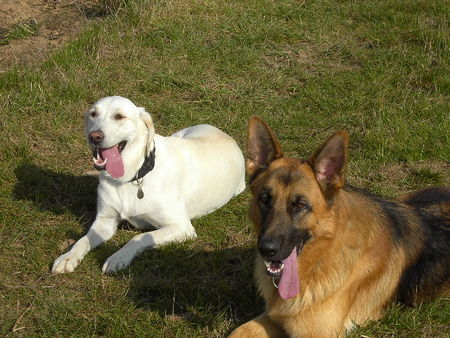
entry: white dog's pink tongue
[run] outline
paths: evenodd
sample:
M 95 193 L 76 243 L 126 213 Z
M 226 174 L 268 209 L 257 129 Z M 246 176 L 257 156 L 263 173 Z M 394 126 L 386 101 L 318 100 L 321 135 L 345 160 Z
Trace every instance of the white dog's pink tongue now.
M 103 159 L 107 160 L 105 167 L 106 171 L 114 178 L 118 178 L 124 176 L 124 166 L 120 154 L 118 150 L 118 145 L 110 148 L 100 148 L 99 150 Z
M 287 299 L 295 297 L 298 294 L 299 290 L 298 266 L 297 259 L 297 251 L 295 246 L 290 255 L 286 259 L 282 260 L 284 266 L 278 285 L 278 290 L 280 295 L 282 299 Z

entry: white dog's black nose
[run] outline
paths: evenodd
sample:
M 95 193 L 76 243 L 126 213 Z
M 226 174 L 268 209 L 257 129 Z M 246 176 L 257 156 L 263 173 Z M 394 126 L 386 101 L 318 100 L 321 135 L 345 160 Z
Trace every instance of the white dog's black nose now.
M 97 145 L 103 141 L 104 135 L 102 131 L 100 130 L 97 130 L 90 132 L 88 136 L 90 142 L 96 145 Z

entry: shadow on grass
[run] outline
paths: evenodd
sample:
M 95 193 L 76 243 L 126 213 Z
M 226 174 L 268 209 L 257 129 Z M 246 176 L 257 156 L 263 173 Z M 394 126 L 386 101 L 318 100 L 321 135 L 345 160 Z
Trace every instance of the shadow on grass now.
M 160 316 L 172 321 L 185 320 L 195 325 L 213 327 L 224 317 L 231 318 L 240 323 L 251 319 L 263 312 L 263 303 L 261 298 L 257 296 L 257 292 L 253 277 L 253 266 L 255 250 L 251 248 L 229 248 L 213 250 L 179 248 L 183 244 L 171 244 L 164 247 L 146 252 L 134 261 L 130 269 L 133 276 L 128 294 L 137 307 L 158 312 Z
M 214 250 L 208 250 L 201 248 L 187 249 L 188 243 L 178 243 L 147 251 L 136 258 L 130 267 L 131 279 L 127 295 L 138 308 L 157 312 L 161 317 L 171 321 L 183 320 L 195 325 L 212 327 L 219 322 L 221 316 L 232 317 L 239 323 L 248 320 L 259 314 L 263 308 L 262 300 L 258 297 L 253 277 L 254 248 L 230 248 Z M 42 211 L 48 211 L 58 214 L 69 212 L 79 219 L 87 229 L 95 217 L 97 178 L 59 173 L 31 164 L 23 164 L 14 171 L 18 180 L 12 195 L 19 200 L 33 201 Z M 94 256 L 101 268 L 106 258 L 120 248 L 112 243 L 105 243 L 88 254 Z M 69 232 L 67 237 L 78 240 L 81 235 Z M 119 273 L 115 277 L 120 280 L 123 276 L 130 277 Z
M 70 174 L 58 173 L 48 169 L 42 168 L 32 164 L 22 164 L 16 168 L 15 173 L 18 180 L 14 188 L 13 193 L 14 198 L 21 200 L 33 201 L 42 211 L 50 211 L 56 214 L 62 214 L 68 211 L 78 218 L 84 223 L 89 223 L 95 218 L 96 200 L 96 188 L 98 184 L 98 177 L 84 176 L 75 176 Z

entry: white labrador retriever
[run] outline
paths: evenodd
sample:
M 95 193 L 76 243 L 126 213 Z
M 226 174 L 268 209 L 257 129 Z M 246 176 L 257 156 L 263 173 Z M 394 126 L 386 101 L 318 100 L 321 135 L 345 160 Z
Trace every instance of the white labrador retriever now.
M 147 249 L 172 241 L 179 241 L 197 236 L 190 219 L 207 214 L 224 205 L 234 196 L 242 192 L 245 187 L 244 157 L 236 142 L 229 136 L 215 127 L 208 125 L 199 125 L 181 130 L 169 137 L 165 137 L 155 134 L 154 127 L 151 117 L 144 109 L 136 106 L 126 98 L 116 96 L 99 99 L 85 114 L 85 129 L 88 141 L 94 153 L 94 167 L 101 171 L 99 178 L 96 218 L 86 235 L 77 241 L 69 251 L 56 259 L 52 268 L 53 273 L 71 272 L 78 266 L 85 255 L 92 249 L 113 236 L 120 221 L 126 220 L 139 229 L 157 229 L 137 235 L 122 248 L 107 259 L 102 268 L 103 272 L 115 272 L 129 265 L 135 256 Z

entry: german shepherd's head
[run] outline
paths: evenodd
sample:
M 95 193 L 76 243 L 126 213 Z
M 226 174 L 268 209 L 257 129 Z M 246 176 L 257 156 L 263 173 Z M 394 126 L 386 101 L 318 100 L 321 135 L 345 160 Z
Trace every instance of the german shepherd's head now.
M 306 261 L 315 259 L 308 248 L 314 244 L 314 251 L 327 250 L 327 243 L 335 236 L 336 226 L 334 220 L 332 205 L 340 189 L 344 184 L 347 164 L 349 135 L 344 131 L 339 131 L 334 134 L 306 160 L 285 157 L 275 135 L 265 122 L 258 117 L 253 117 L 249 120 L 248 133 L 247 170 L 253 197 L 250 204 L 249 215 L 255 226 L 258 237 L 257 245 L 259 253 L 265 262 L 267 275 L 279 278 L 278 285 L 280 296 L 285 299 L 295 297 L 299 291 L 297 264 L 297 258 L 305 256 Z

